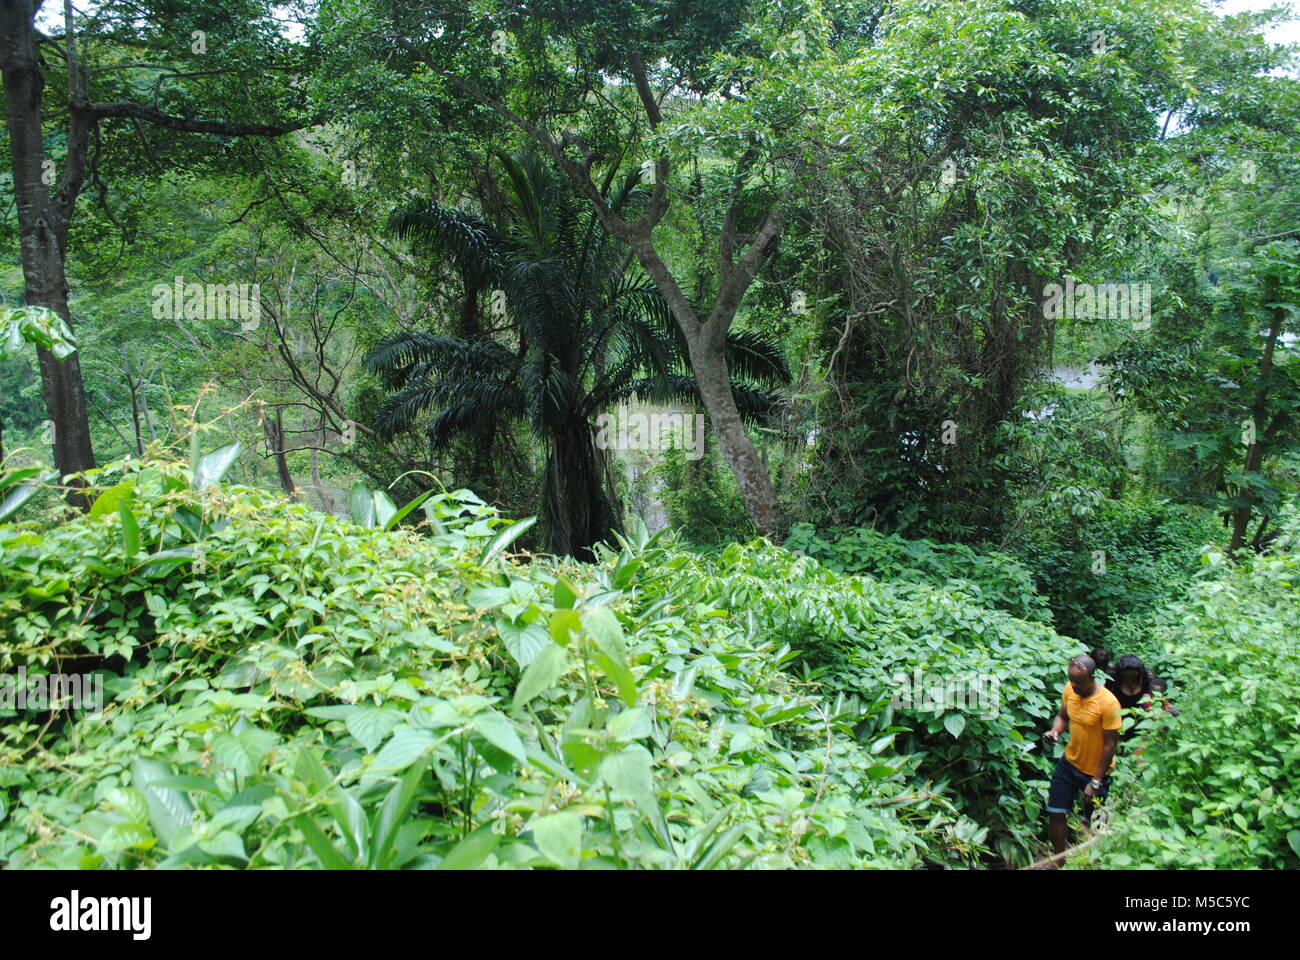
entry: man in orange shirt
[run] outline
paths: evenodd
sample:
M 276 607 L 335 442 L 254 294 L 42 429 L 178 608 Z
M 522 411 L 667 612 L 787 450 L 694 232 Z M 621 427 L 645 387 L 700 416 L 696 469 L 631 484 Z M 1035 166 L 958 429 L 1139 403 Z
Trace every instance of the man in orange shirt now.
M 1080 655 L 1070 660 L 1068 667 L 1069 683 L 1062 689 L 1062 705 L 1046 737 L 1055 743 L 1068 727 L 1070 734 L 1069 742 L 1054 771 L 1049 790 L 1047 807 L 1052 844 L 1055 854 L 1065 851 L 1067 843 L 1066 817 L 1081 787 L 1085 797 L 1085 820 L 1090 814 L 1093 798 L 1107 794 L 1122 722 L 1119 702 L 1112 693 L 1094 679 L 1096 664 L 1090 656 Z

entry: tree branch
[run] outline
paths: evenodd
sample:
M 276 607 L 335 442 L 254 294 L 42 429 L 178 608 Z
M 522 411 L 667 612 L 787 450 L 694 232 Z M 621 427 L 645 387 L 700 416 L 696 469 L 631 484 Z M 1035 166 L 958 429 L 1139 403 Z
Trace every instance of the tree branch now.
M 74 114 L 81 113 L 87 116 L 93 121 L 112 118 L 130 118 L 144 121 L 173 130 L 234 137 L 249 136 L 277 137 L 310 126 L 310 122 L 297 122 L 289 124 L 267 124 L 200 120 L 169 115 L 159 110 L 136 103 L 122 102 L 83 103 L 74 105 Z

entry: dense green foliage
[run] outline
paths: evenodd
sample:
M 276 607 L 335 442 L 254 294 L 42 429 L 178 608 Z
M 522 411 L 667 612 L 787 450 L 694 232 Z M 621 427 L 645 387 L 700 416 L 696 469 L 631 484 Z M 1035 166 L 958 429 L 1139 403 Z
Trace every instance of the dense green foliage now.
M 975 862 L 986 834 L 940 789 L 914 786 L 926 758 L 913 746 L 893 745 L 900 728 L 879 717 L 862 743 L 856 705 L 789 671 L 791 646 L 677 579 L 689 570 L 689 556 L 631 544 L 594 566 L 503 563 L 493 548 L 494 515 L 467 494 L 426 500 L 437 534 L 369 531 L 247 488 L 193 490 L 179 467 L 134 464 L 105 472 L 95 513 L 46 532 L 11 526 L 0 543 L 4 667 L 46 670 L 86 657 L 108 656 L 105 709 L 44 730 L 37 714 L 12 715 L 5 725 L 1 775 L 9 817 L 0 830 L 7 865 L 122 866 L 140 863 L 309 866 L 591 865 L 662 866 L 896 865 Z
M 711 447 L 698 459 L 690 459 L 683 450 L 674 446 L 664 452 L 651 477 L 651 482 L 659 484 L 659 494 L 669 526 L 690 543 L 701 546 L 714 547 L 752 536 L 753 526 L 747 517 L 733 477 L 729 473 L 715 446 Z
M 1038 592 L 1028 569 L 1007 554 L 978 552 L 965 544 L 943 544 L 925 540 L 908 540 L 895 534 L 885 534 L 869 528 L 830 531 L 824 539 L 809 524 L 797 524 L 784 546 L 820 559 L 829 568 L 840 573 L 869 575 L 880 580 L 901 580 L 945 586 L 950 584 L 969 591 L 981 604 L 1006 611 L 1022 619 L 1040 621 L 1049 620 L 1051 611 Z
M 1139 630 L 1145 630 L 1147 617 L 1165 604 L 1181 597 L 1200 564 L 1200 549 L 1222 535 L 1222 528 L 1215 520 L 1164 502 L 1148 502 L 1133 498 L 1120 501 L 1103 500 L 1090 514 L 1037 525 L 1017 550 L 1051 609 L 1057 630 L 1092 646 L 1107 645 L 1112 627 L 1121 617 L 1136 622 Z
M 1146 748 L 1127 776 L 1132 786 L 1120 793 L 1116 834 L 1092 856 L 1104 867 L 1253 869 L 1300 868 L 1300 711 L 1295 692 L 1300 681 L 1300 525 L 1293 514 L 1273 548 L 1242 568 L 1233 569 L 1220 551 L 1206 554 L 1206 570 L 1184 597 L 1149 618 L 1150 641 L 1176 681 L 1167 693 L 1179 712 L 1175 718 L 1160 712 L 1147 721 Z
M 815 561 L 777 548 L 734 545 L 710 562 L 684 556 L 669 567 L 710 602 L 745 613 L 757 630 L 801 651 L 801 674 L 852 700 L 860 737 L 880 743 L 880 737 L 919 757 L 917 772 L 938 790 L 951 788 L 965 812 L 991 831 L 999 853 L 1011 860 L 1030 848 L 1042 810 L 1041 771 L 1028 753 L 1054 704 L 1061 663 L 1078 649 L 1044 625 L 1027 622 L 982 604 L 979 591 L 954 583 L 943 587 L 835 574 Z M 928 693 L 926 675 L 937 677 L 946 688 L 937 703 Z M 962 683 L 956 698 L 947 693 L 947 684 Z M 984 685 L 984 699 L 972 687 L 977 677 Z M 912 683 L 910 702 L 899 690 Z M 914 687 L 919 674 L 923 689 Z
M 1181 713 L 1133 711 L 1143 734 L 1123 743 L 1109 826 L 1070 866 L 1296 867 L 1297 570 L 1300 546 L 1300 49 L 1269 40 L 1284 10 L 1226 14 L 1210 0 L 546 0 L 510 5 L 431 0 L 97 0 L 92 6 L 7 0 L 0 8 L 6 135 L 0 144 L 0 718 L 0 867 L 934 868 L 1023 866 L 1045 855 L 1049 725 L 1071 656 L 1094 646 L 1141 657 L 1169 686 Z M 102 676 L 103 709 L 53 709 L 8 698 L 12 674 Z

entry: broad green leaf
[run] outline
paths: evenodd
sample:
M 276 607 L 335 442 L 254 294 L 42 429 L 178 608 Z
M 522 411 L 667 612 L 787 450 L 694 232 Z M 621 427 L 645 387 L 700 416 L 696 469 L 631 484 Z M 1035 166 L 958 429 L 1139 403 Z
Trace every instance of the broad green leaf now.
M 118 511 L 120 504 L 129 501 L 133 493 L 135 485 L 133 481 L 129 480 L 109 487 L 98 496 L 92 505 L 90 515 L 94 520 Z
M 236 441 L 211 452 L 201 457 L 195 471 L 194 484 L 197 489 L 202 489 L 220 481 L 239 456 L 242 449 L 242 444 Z
M 144 576 L 152 578 L 165 576 L 180 566 L 190 563 L 196 558 L 195 548 L 188 546 L 165 550 L 141 558 L 139 572 Z
M 371 828 L 364 809 L 353 793 L 334 786 L 327 794 L 327 808 L 347 843 L 353 860 L 358 863 L 365 859 L 367 850 L 370 846 Z
M 637 707 L 623 710 L 609 721 L 606 728 L 611 736 L 616 740 L 634 740 L 650 735 L 652 731 L 648 713 L 642 708 Z
M 212 744 L 214 757 L 222 766 L 242 776 L 248 776 L 256 771 L 256 762 L 249 751 L 246 745 L 241 742 L 237 736 L 229 733 L 222 733 L 214 737 Z
M 507 650 L 514 658 L 521 668 L 527 668 L 541 651 L 552 642 L 545 626 L 536 620 L 524 626 L 520 626 L 501 616 L 495 620 L 496 628 Z
M 507 717 L 493 711 L 487 711 L 474 715 L 471 726 L 487 740 L 522 763 L 527 761 L 526 750 L 513 724 Z
M 560 811 L 534 821 L 531 828 L 534 840 L 538 848 L 547 858 L 564 869 L 577 869 L 581 857 L 583 828 L 582 819 L 579 815 L 570 811 Z
M 556 644 L 549 644 L 525 670 L 516 691 L 512 706 L 512 711 L 519 711 L 538 695 L 555 685 L 568 669 L 568 652 Z
M 392 530 L 410 513 L 422 505 L 435 491 L 431 489 L 417 496 L 393 514 L 386 523 L 384 529 L 387 530 Z
M 139 790 L 131 787 L 122 787 L 111 790 L 106 799 L 112 808 L 123 815 L 131 823 L 147 825 L 149 821 L 149 807 L 145 797 Z
M 512 595 L 508 587 L 496 586 L 488 586 L 471 589 L 466 596 L 466 602 L 478 610 L 492 610 L 512 601 Z
M 38 480 L 28 483 L 21 483 L 9 492 L 0 503 L 0 522 L 4 522 L 15 513 L 41 490 L 41 485 L 56 479 L 58 473 L 50 472 L 40 476 Z
M 717 867 L 734 846 L 742 833 L 744 828 L 743 824 L 735 824 L 724 832 L 709 848 L 691 868 L 697 870 L 708 870 Z
M 375 758 L 374 763 L 366 767 L 367 773 L 395 773 L 404 770 L 419 759 L 436 741 L 432 731 L 420 729 L 404 729 L 395 733 Z
M 113 825 L 106 830 L 100 839 L 97 850 L 101 853 L 106 853 L 138 848 L 147 850 L 155 845 L 157 841 L 147 826 L 137 823 L 126 822 Z
M 402 722 L 403 715 L 400 711 L 369 706 L 361 706 L 348 714 L 345 721 L 346 728 L 365 748 L 368 753 L 373 753 L 387 735 Z
M 600 766 L 600 779 L 614 790 L 632 799 L 643 813 L 650 814 L 657 806 L 654 795 L 652 772 L 652 757 L 643 747 L 633 746 L 605 757 Z
M 537 517 L 531 517 L 516 522 L 502 529 L 494 535 L 482 551 L 478 559 L 478 565 L 483 566 L 506 549 L 520 536 L 533 526 L 536 522 Z
M 549 634 L 556 643 L 563 647 L 568 645 L 572 633 L 581 630 L 582 620 L 580 614 L 576 611 L 568 609 L 561 609 L 553 612 L 549 619 Z
M 563 755 L 577 774 L 584 779 L 593 780 L 599 771 L 599 764 L 603 757 L 602 752 L 590 744 L 576 739 L 565 740 L 561 747 Z
M 229 830 L 223 830 L 213 836 L 201 838 L 197 841 L 197 846 L 204 852 L 214 856 L 236 858 L 247 862 L 248 858 L 241 836 Z
M 571 609 L 581 594 L 580 590 L 561 575 L 557 575 L 553 591 L 554 606 L 558 609 Z
M 349 496 L 349 507 L 353 520 L 362 527 L 371 528 L 375 527 L 375 502 L 369 489 L 362 482 L 357 481 L 351 489 Z
M 621 625 L 613 611 L 606 607 L 596 607 L 582 611 L 582 620 L 586 630 L 601 651 L 611 658 L 625 663 L 627 659 L 627 650 Z
M 621 699 L 626 706 L 631 707 L 636 705 L 637 691 L 635 680 L 625 662 L 613 659 L 604 652 L 598 652 L 595 658 L 602 671 L 617 687 Z
M 294 770 L 295 777 L 312 788 L 315 793 L 322 793 L 330 787 L 332 779 L 314 750 L 308 746 L 304 745 L 299 749 Z
M 389 865 L 398 832 L 409 813 L 424 772 L 423 766 L 412 766 L 398 783 L 389 792 L 377 813 L 371 831 L 372 841 L 370 863 L 371 868 L 384 869 Z
M 192 822 L 193 806 L 182 790 L 191 789 L 217 793 L 215 785 L 208 777 L 173 778 L 167 766 L 158 760 L 137 757 L 132 760 L 132 782 L 143 794 L 148 804 L 149 818 L 155 833 L 168 849 L 178 831 L 189 826 Z M 188 785 L 173 785 L 172 780 L 194 781 Z
M 390 497 L 384 491 L 375 491 L 373 494 L 376 525 L 385 530 L 391 529 L 391 523 L 396 521 L 397 509 Z
M 0 491 L 3 491 L 14 485 L 38 475 L 43 471 L 38 467 L 30 467 L 26 468 L 0 470 Z
M 134 514 L 127 505 L 125 499 L 119 502 L 118 510 L 121 522 L 121 529 L 124 553 L 127 558 L 133 557 L 139 552 L 140 544 L 140 535 L 138 523 Z
M 311 815 L 303 814 L 297 817 L 295 821 L 313 851 L 324 869 L 351 869 L 352 865 L 329 840 Z
M 951 735 L 955 738 L 959 738 L 965 727 L 966 720 L 963 714 L 952 712 L 948 712 L 944 717 L 944 726 Z
M 240 775 L 247 776 L 255 772 L 264 757 L 274 746 L 279 738 L 273 732 L 259 729 L 250 725 L 242 729 L 238 734 L 228 733 L 218 734 L 212 741 L 213 753 L 219 763 Z
M 489 822 L 484 824 L 456 844 L 443 858 L 438 867 L 441 870 L 460 870 L 477 868 L 491 853 L 503 837 L 492 830 L 493 824 Z
M 723 824 L 731 813 L 732 807 L 728 806 L 720 810 L 703 826 L 691 832 L 683 850 L 683 858 L 688 863 L 694 862 L 697 855 L 703 851 L 721 828 Z

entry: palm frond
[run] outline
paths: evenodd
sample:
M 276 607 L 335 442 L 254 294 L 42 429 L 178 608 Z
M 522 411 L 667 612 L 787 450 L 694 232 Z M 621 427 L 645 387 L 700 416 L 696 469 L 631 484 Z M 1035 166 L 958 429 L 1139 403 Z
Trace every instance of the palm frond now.
M 726 357 L 728 369 L 734 377 L 770 386 L 788 383 L 791 378 L 789 367 L 778 343 L 754 331 L 733 331 L 728 332 Z
M 485 396 L 469 397 L 445 406 L 431 422 L 427 431 L 430 442 L 434 449 L 445 449 L 456 436 L 462 433 L 471 432 L 491 418 L 519 412 L 512 405 L 519 397 L 490 392 Z
M 383 338 L 372 350 L 366 360 L 368 368 L 379 376 L 390 387 L 409 382 L 430 371 L 476 370 L 483 374 L 501 376 L 511 372 L 517 362 L 515 356 L 493 341 L 487 340 L 472 342 L 457 338 L 439 336 L 415 331 L 400 331 Z
M 424 200 L 416 200 L 390 213 L 387 228 L 402 239 L 413 242 L 418 249 L 448 255 L 475 283 L 486 284 L 496 276 L 500 268 L 499 251 L 502 239 L 498 230 L 488 222 L 461 208 L 444 208 Z
M 432 384 L 426 380 L 407 387 L 386 397 L 375 414 L 375 428 L 383 439 L 390 439 L 396 434 L 409 426 L 423 412 L 438 403 L 437 392 Z
M 633 397 L 643 401 L 662 404 L 676 401 L 702 406 L 702 400 L 696 379 L 692 376 L 674 376 L 666 378 L 643 378 L 627 382 L 620 388 L 610 391 L 610 402 Z M 770 415 L 774 406 L 780 398 L 778 394 L 764 389 L 760 386 L 732 380 L 732 393 L 741 417 L 748 422 L 758 422 Z
M 546 228 L 547 210 L 546 200 L 551 192 L 554 179 L 547 164 L 535 155 L 526 153 L 507 154 L 498 151 L 497 157 L 505 171 L 511 187 L 508 196 L 514 214 L 513 223 L 535 253 L 540 253 L 546 249 L 548 232 Z

